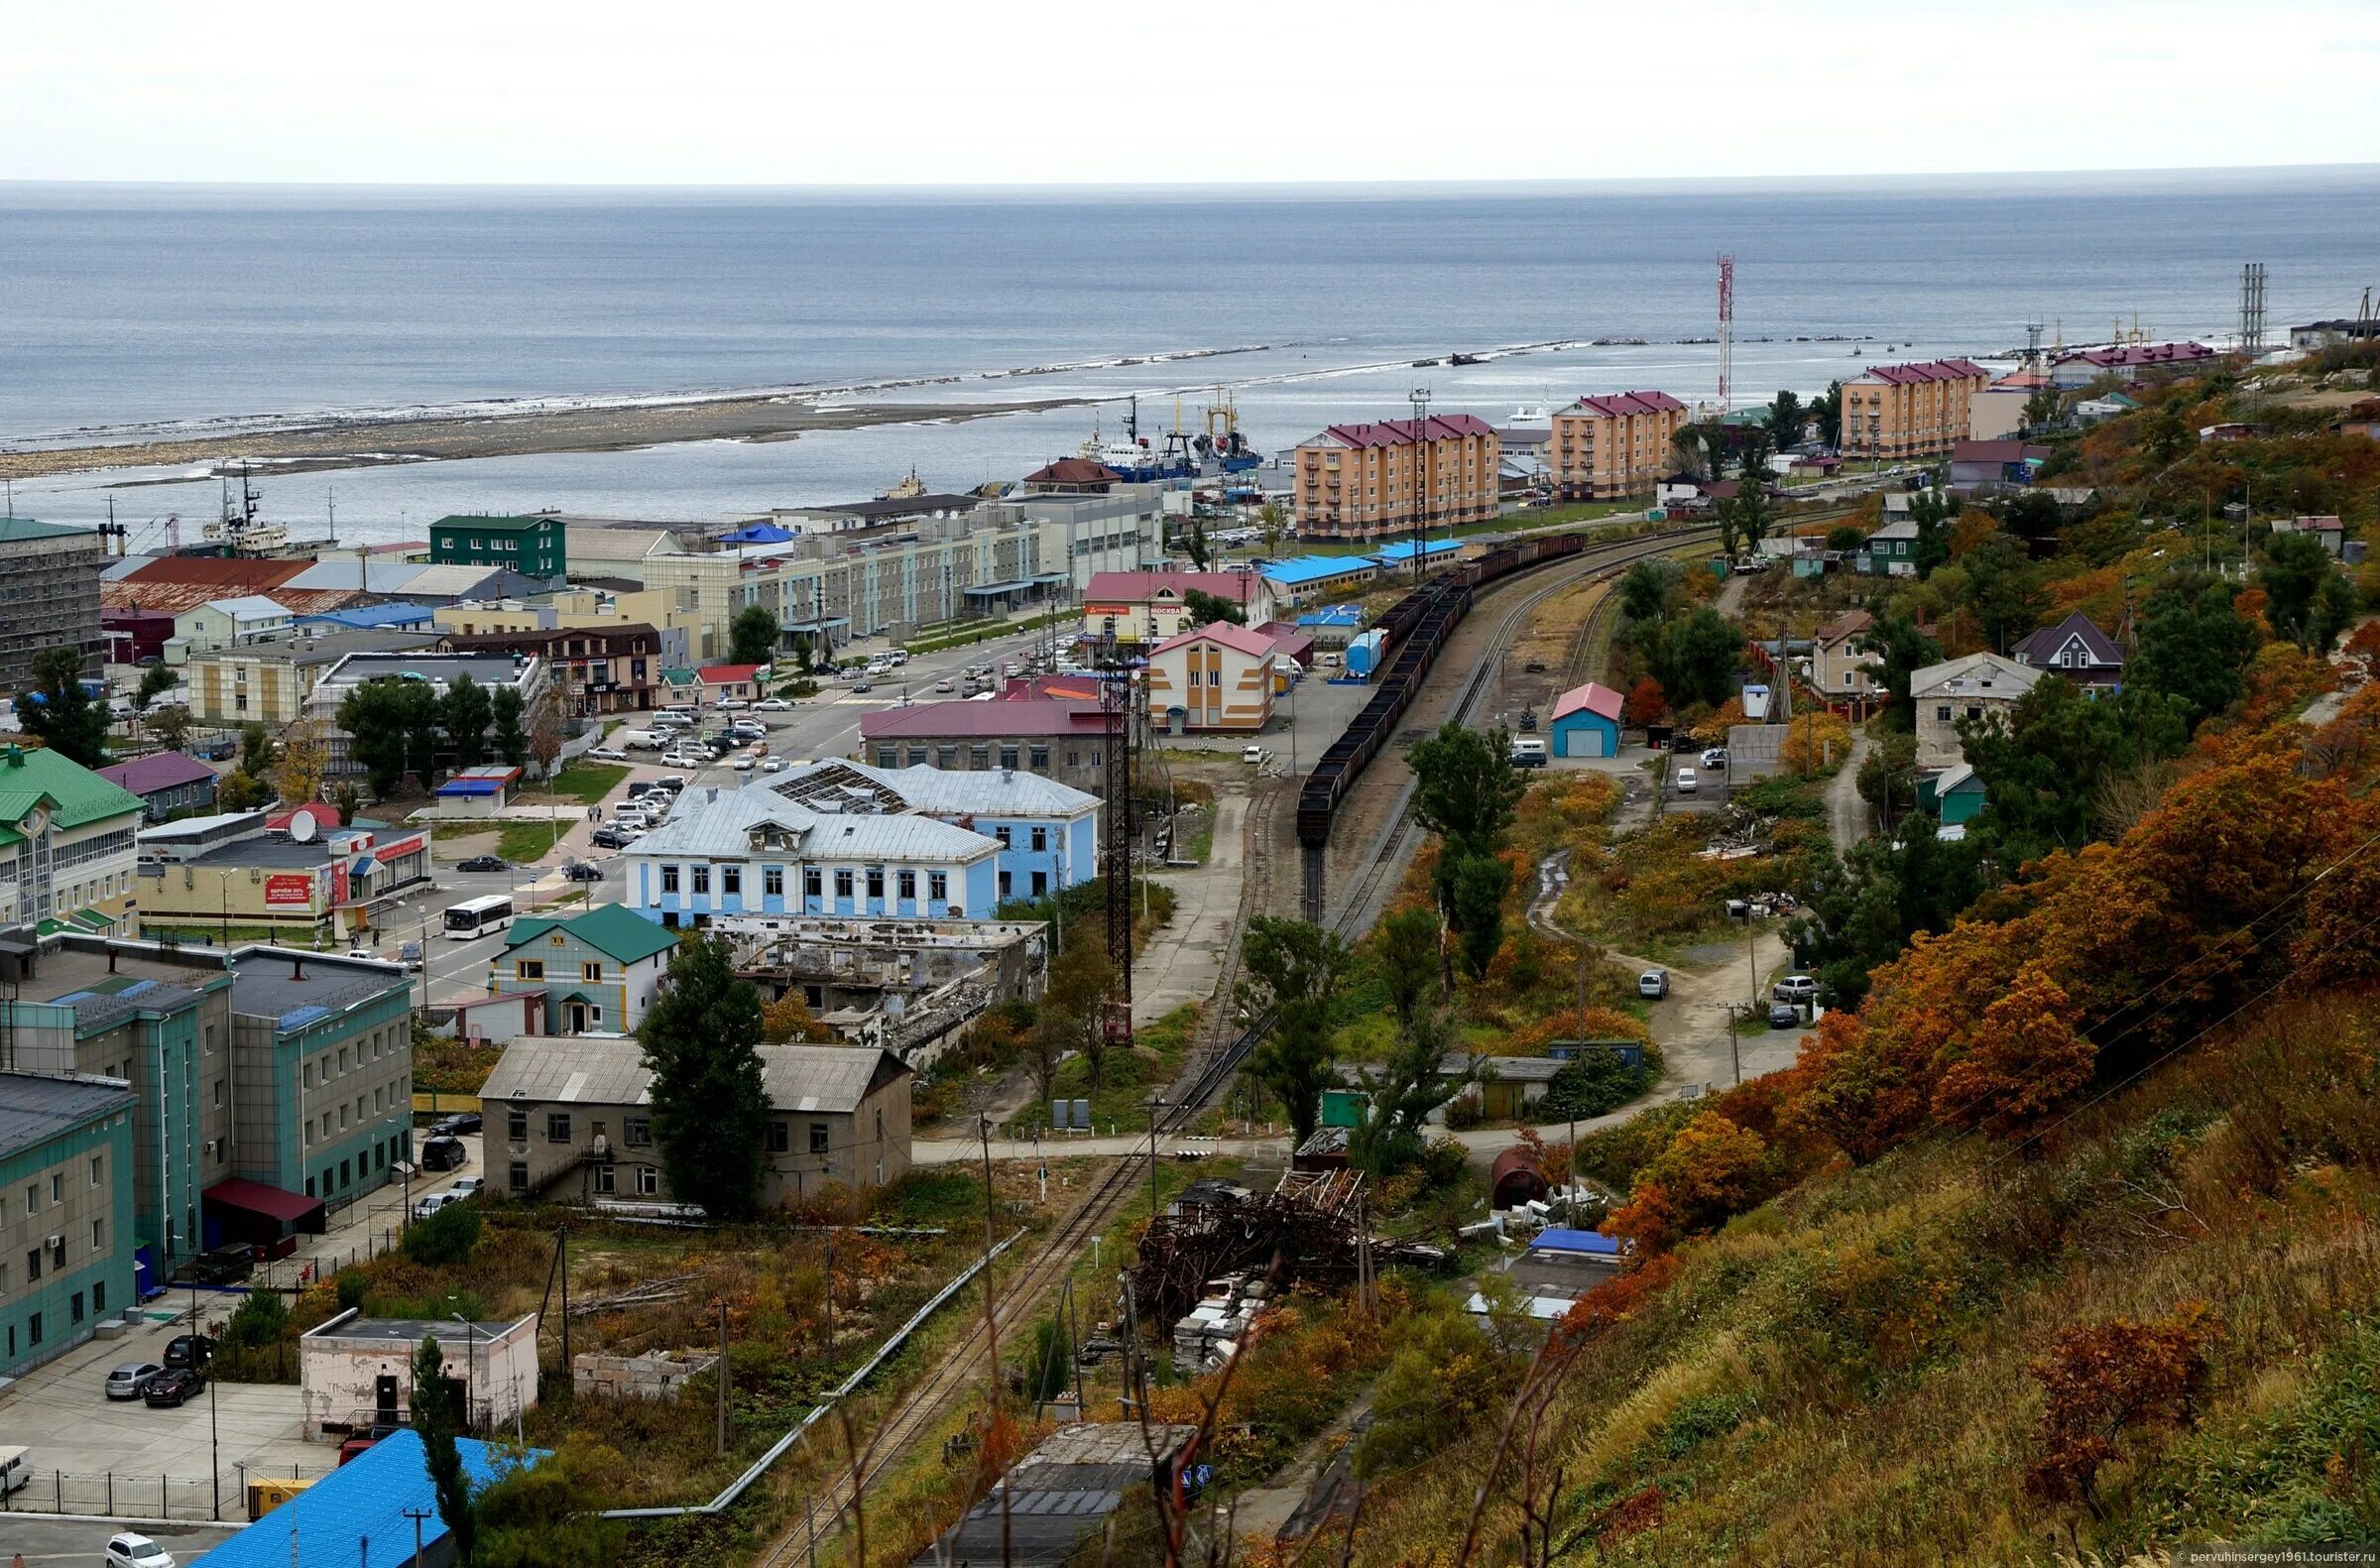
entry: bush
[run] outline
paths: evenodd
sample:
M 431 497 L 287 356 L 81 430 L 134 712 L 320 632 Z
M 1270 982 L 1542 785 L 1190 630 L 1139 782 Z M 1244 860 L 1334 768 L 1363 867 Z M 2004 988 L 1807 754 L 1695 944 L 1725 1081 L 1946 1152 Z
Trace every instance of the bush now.
M 291 1315 L 287 1303 L 277 1291 L 260 1288 L 251 1290 L 231 1315 L 224 1332 L 225 1341 L 236 1347 L 261 1349 L 279 1341 L 288 1327 Z
M 426 1266 L 444 1266 L 465 1263 L 480 1237 L 481 1219 L 477 1203 L 467 1201 L 447 1204 L 428 1217 L 415 1222 L 406 1233 L 403 1251 L 410 1262 Z

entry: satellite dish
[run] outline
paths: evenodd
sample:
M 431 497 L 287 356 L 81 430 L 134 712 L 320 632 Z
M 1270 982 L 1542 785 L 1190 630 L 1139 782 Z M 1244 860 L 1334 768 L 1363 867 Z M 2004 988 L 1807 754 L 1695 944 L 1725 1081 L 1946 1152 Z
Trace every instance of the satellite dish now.
M 319 831 L 317 822 L 310 811 L 301 809 L 292 817 L 289 830 L 293 840 L 301 844 L 314 841 Z

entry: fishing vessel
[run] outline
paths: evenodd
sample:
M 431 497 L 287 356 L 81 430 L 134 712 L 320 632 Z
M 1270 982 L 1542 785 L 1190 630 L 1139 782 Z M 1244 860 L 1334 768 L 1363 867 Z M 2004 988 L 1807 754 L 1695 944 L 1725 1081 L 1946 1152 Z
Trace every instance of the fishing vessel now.
M 204 526 L 202 535 L 207 543 L 218 546 L 225 556 L 269 555 L 285 551 L 291 543 L 287 528 L 279 524 L 258 521 L 260 497 L 251 484 L 249 467 L 244 461 L 239 468 L 240 497 L 236 507 L 231 496 L 228 476 L 224 476 L 220 517 Z

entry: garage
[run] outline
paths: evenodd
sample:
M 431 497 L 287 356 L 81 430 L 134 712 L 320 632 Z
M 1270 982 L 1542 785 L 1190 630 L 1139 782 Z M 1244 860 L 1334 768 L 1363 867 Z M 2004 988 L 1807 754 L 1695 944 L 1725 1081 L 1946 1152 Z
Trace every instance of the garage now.
M 1553 756 L 1564 758 L 1613 758 L 1619 753 L 1619 722 L 1624 700 L 1619 692 L 1595 681 L 1562 693 L 1553 706 L 1550 724 Z

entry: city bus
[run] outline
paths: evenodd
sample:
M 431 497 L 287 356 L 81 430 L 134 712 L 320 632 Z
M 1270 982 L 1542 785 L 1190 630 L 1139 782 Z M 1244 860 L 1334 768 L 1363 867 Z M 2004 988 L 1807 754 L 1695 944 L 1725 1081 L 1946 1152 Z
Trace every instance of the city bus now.
M 512 899 L 506 896 L 488 896 L 464 902 L 444 909 L 442 920 L 444 936 L 458 940 L 469 940 L 502 930 L 510 925 L 516 916 Z

